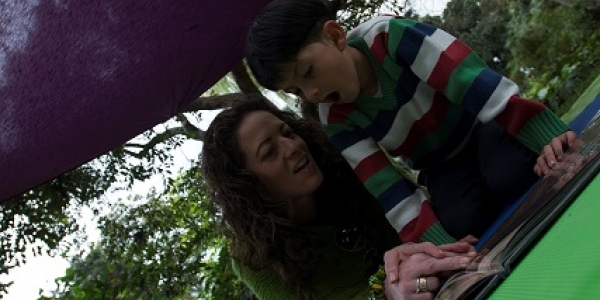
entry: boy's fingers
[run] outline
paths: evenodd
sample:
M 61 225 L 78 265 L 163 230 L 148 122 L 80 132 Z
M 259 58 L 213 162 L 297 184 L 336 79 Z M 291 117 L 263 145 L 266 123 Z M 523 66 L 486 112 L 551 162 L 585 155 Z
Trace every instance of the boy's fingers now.
M 545 176 L 548 172 L 550 168 L 549 168 L 548 164 L 544 155 L 540 155 L 537 160 L 537 162 L 536 166 L 538 166 L 541 173 L 540 177 L 541 176 Z
M 566 140 L 566 136 L 564 135 L 563 134 L 562 138 L 555 138 L 551 140 L 550 145 L 552 149 L 552 153 L 555 157 L 556 161 L 561 161 L 564 153 L 563 149 L 563 145 L 566 145 L 567 141 Z
M 541 177 L 542 175 L 543 177 L 543 174 L 540 166 L 536 163 L 536 165 L 534 167 L 534 171 L 537 175 Z
M 566 138 L 566 144 L 570 147 L 574 144 L 577 139 L 577 134 L 573 131 L 568 131 L 564 134 Z
M 556 159 L 554 151 L 553 144 L 552 143 L 557 139 L 553 139 L 550 143 L 543 147 L 541 155 L 544 160 L 545 160 L 548 167 L 551 168 L 556 164 Z M 538 157 L 538 161 L 539 163 L 539 159 Z

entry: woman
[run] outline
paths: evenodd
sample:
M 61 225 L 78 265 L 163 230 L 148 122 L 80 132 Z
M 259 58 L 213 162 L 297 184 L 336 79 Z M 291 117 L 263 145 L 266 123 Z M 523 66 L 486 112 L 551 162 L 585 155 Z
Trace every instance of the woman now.
M 307 121 L 296 119 L 293 114 L 281 111 L 260 96 L 249 96 L 248 100 L 219 114 L 214 120 L 207 131 L 202 154 L 202 169 L 213 198 L 222 209 L 224 227 L 232 242 L 233 263 L 235 271 L 260 299 L 365 299 L 368 291 L 368 279 L 383 262 L 383 255 L 386 250 L 386 268 L 389 274 L 386 291 L 390 298 L 409 299 L 414 296 L 431 298 L 439 283 L 435 275 L 440 272 L 465 268 L 473 248 L 465 242 L 436 247 L 431 244 L 415 244 L 399 246 L 400 240 L 373 197 L 366 191 L 350 167 L 329 145 L 322 131 Z

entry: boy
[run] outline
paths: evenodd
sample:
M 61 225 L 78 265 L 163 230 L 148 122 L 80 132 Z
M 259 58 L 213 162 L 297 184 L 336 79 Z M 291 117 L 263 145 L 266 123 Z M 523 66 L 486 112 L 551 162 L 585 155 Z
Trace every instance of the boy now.
M 277 0 L 268 6 L 255 21 L 248 34 L 246 56 L 250 68 L 261 85 L 273 90 L 279 89 L 295 94 L 305 101 L 318 104 L 319 118 L 332 143 L 344 156 L 369 190 L 385 209 L 386 215 L 404 242 L 427 241 L 439 244 L 469 235 L 481 236 L 509 201 L 524 193 L 533 183 L 559 160 L 564 148 L 577 137 L 565 124 L 542 104 L 518 97 L 518 88 L 513 82 L 489 69 L 481 59 L 466 46 L 444 31 L 415 21 L 389 16 L 377 17 L 360 25 L 347 34 L 321 0 Z M 382 149 L 401 159 L 411 168 L 421 170 L 418 181 L 429 189 L 430 202 L 424 193 L 395 170 Z

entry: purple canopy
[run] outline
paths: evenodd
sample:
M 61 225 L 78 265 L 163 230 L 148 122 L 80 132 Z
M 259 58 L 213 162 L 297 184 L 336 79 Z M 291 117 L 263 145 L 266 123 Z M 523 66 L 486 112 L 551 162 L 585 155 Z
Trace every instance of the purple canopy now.
M 245 32 L 251 20 L 269 0 L 5 0 L 0 9 L 0 202 L 31 189 L 108 151 L 157 124 L 164 122 L 210 87 L 242 59 Z

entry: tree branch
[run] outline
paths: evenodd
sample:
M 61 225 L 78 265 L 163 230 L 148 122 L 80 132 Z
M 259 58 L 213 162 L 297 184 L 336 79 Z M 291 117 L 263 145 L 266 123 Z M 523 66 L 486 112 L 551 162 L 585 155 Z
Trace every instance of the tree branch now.
M 130 150 L 124 149 L 124 152 L 136 158 L 141 159 L 145 157 L 155 146 L 166 141 L 179 135 L 183 135 L 188 136 L 185 127 L 173 127 L 175 128 L 170 128 L 161 133 L 158 134 L 148 141 L 142 148 L 139 152 L 135 152 Z M 139 147 L 139 144 L 132 144 L 133 147 Z M 128 143 L 124 145 L 125 148 L 130 146 Z
M 200 97 L 192 102 L 179 113 L 188 112 L 192 112 L 200 110 L 210 110 L 221 109 L 225 108 L 230 107 L 236 103 L 244 100 L 245 98 L 243 93 L 230 93 L 230 94 L 215 96 L 204 97 Z
M 240 61 L 231 71 L 231 73 L 236 83 L 240 89 L 244 94 L 258 94 L 261 92 L 253 81 L 245 65 L 244 61 Z
M 176 116 L 176 119 L 183 124 L 183 128 L 186 130 L 187 134 L 186 134 L 189 138 L 201 141 L 203 141 L 205 135 L 205 131 L 199 128 L 192 124 L 186 116 L 182 113 Z

